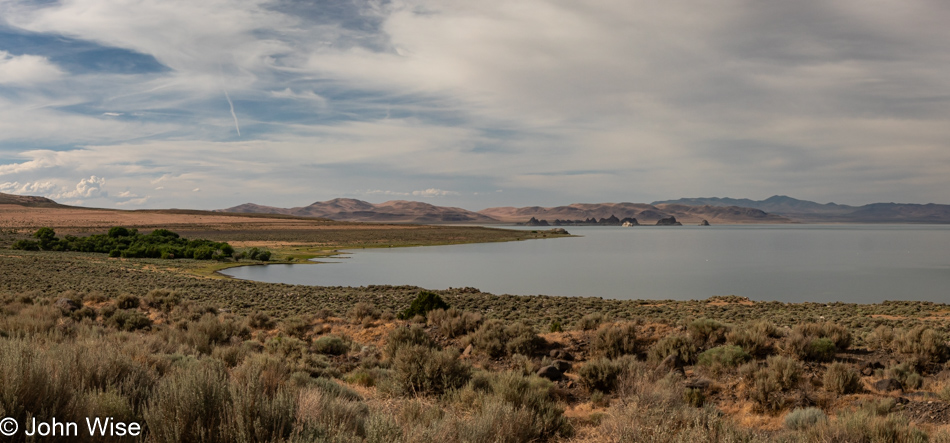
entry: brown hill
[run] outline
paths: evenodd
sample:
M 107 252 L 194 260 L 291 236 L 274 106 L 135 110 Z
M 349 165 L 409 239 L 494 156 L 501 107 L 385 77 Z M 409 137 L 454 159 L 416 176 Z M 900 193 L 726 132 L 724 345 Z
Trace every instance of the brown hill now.
M 478 212 L 504 222 L 520 223 L 528 221 L 532 217 L 550 222 L 557 220 L 580 220 L 608 218 L 614 216 L 620 219 L 635 218 L 642 224 L 652 224 L 661 219 L 673 216 L 678 220 L 686 224 L 699 224 L 703 219 L 715 224 L 752 223 L 789 223 L 789 219 L 764 212 L 758 209 L 734 207 L 673 205 L 675 204 L 653 205 L 624 202 L 624 203 L 575 204 L 564 206 L 546 208 L 537 206 L 520 208 L 508 207 L 489 208 Z
M 346 221 L 399 223 L 499 223 L 489 216 L 454 207 L 443 207 L 421 202 L 397 200 L 376 204 L 354 199 L 338 198 L 323 202 L 316 202 L 308 206 L 291 208 L 279 208 L 249 203 L 218 211 L 225 212 L 248 213 L 267 213 L 326 218 L 331 220 Z
M 52 200 L 44 197 L 32 196 L 25 196 L 1 193 L 0 194 L 0 205 L 14 205 L 34 207 L 51 207 L 62 206 Z

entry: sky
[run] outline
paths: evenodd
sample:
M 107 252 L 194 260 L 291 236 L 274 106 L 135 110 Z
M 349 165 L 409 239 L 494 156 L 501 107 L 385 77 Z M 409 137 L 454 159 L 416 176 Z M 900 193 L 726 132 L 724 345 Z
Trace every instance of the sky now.
M 495 206 L 561 205 L 577 202 L 643 202 L 684 197 L 766 198 L 776 193 L 823 203 L 862 204 L 875 202 L 950 203 L 950 5 L 940 0 L 728 0 L 675 2 L 651 0 L 386 1 L 372 0 L 0 0 L 0 192 L 50 197 L 62 203 L 109 208 L 225 208 L 248 202 L 288 208 L 344 196 L 375 202 L 404 199 L 477 210 Z

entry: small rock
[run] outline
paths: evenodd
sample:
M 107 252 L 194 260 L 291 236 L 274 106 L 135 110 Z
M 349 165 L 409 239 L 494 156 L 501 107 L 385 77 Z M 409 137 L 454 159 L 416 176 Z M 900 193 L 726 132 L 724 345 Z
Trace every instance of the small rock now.
M 709 222 L 707 220 L 703 219 L 699 225 L 700 226 L 710 226 Z
M 550 351 L 549 355 L 551 358 L 559 360 L 572 361 L 574 360 L 574 356 L 566 351 L 562 349 L 557 349 Z
M 903 391 L 903 387 L 900 381 L 891 378 L 879 380 L 872 385 L 877 390 L 882 392 L 899 391 Z
M 462 356 L 469 356 L 472 354 L 473 350 L 473 345 L 471 344 L 469 344 L 464 350 L 462 354 Z
M 542 368 L 538 370 L 537 375 L 540 377 L 548 379 L 552 381 L 557 381 L 561 379 L 564 375 L 554 365 L 550 365 Z
M 569 372 L 572 368 L 572 364 L 566 361 L 562 360 L 556 360 L 553 364 L 553 366 L 557 368 L 561 373 Z

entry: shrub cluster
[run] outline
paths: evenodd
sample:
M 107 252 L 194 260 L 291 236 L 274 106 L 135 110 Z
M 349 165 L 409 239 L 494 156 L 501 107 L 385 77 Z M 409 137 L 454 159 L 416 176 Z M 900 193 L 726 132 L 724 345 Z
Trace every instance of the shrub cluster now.
M 634 354 L 638 353 L 638 346 L 636 338 L 636 326 L 632 323 L 613 323 L 602 325 L 597 331 L 591 342 L 591 348 L 592 354 L 598 355 L 602 355 L 608 358 L 616 358 L 623 355 Z
M 466 341 L 476 349 L 494 358 L 513 354 L 532 355 L 541 350 L 546 344 L 543 338 L 539 337 L 534 329 L 522 322 L 517 322 L 506 326 L 504 322 L 493 319 L 485 322 L 473 333 L 466 337 Z
M 189 240 L 181 238 L 178 234 L 165 229 L 158 229 L 148 234 L 140 234 L 137 230 L 120 227 L 112 227 L 108 233 L 79 237 L 68 235 L 61 239 L 57 238 L 54 229 L 43 227 L 34 233 L 35 240 L 20 240 L 11 245 L 15 249 L 107 253 L 112 257 L 153 258 L 171 259 L 176 258 L 192 258 L 198 260 L 204 260 L 231 256 L 234 252 L 233 247 L 226 243 L 207 240 Z
M 454 338 L 463 336 L 477 330 L 483 321 L 483 318 L 481 314 L 464 311 L 460 311 L 454 308 L 449 308 L 448 310 L 440 309 L 433 310 L 428 313 L 428 324 L 436 327 L 441 334 L 450 338 Z
M 786 350 L 791 354 L 803 360 L 818 361 L 831 361 L 838 352 L 846 350 L 850 347 L 852 339 L 851 333 L 843 326 L 829 322 L 822 323 L 806 323 L 795 327 L 785 342 Z
M 408 320 L 418 315 L 425 317 L 431 311 L 439 309 L 444 310 L 449 309 L 449 305 L 437 294 L 429 291 L 420 291 L 412 302 L 408 308 L 399 313 L 398 318 L 404 320 Z

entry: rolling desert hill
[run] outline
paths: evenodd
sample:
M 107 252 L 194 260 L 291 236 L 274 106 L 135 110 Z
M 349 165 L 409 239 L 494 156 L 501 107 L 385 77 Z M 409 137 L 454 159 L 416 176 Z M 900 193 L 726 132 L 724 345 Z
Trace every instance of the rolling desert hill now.
M 35 196 L 25 196 L 1 193 L 0 194 L 0 205 L 14 205 L 32 207 L 61 207 L 63 206 L 48 198 Z
M 487 224 L 500 222 L 491 217 L 459 208 L 437 206 L 421 202 L 398 200 L 376 204 L 354 199 L 338 198 L 332 200 L 314 203 L 305 207 L 281 208 L 260 205 L 249 203 L 221 210 L 219 212 L 244 213 L 266 213 L 325 218 L 340 221 L 376 222 L 391 223 L 470 223 Z
M 670 204 L 692 206 L 738 206 L 757 209 L 786 217 L 801 222 L 880 223 L 950 223 L 950 205 L 933 204 L 875 203 L 862 206 L 841 205 L 833 203 L 822 204 L 810 201 L 776 195 L 764 200 L 759 200 L 724 198 L 685 198 L 676 200 L 658 201 L 652 204 L 659 206 Z

